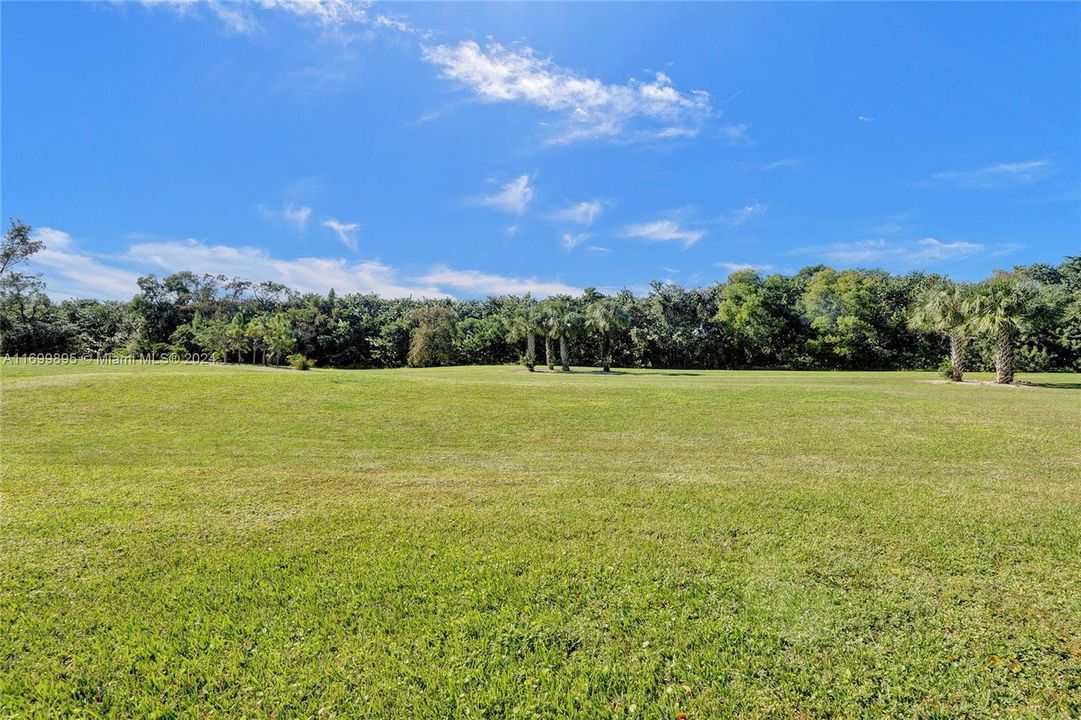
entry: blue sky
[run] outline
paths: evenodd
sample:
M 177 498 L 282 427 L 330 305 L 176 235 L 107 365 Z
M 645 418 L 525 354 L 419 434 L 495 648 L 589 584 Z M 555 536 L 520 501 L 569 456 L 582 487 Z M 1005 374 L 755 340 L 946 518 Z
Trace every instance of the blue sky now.
M 791 273 L 808 264 L 945 272 L 960 279 L 979 279 L 994 269 L 1081 253 L 1081 4 L 390 4 L 265 0 L 249 4 L 218 2 L 2 3 L 2 214 L 30 221 L 49 247 L 34 261 L 54 296 L 131 297 L 137 275 L 186 269 L 284 282 L 302 290 L 468 297 L 528 290 L 541 295 L 591 286 L 642 290 L 654 278 L 697 287 L 722 280 L 736 267 Z

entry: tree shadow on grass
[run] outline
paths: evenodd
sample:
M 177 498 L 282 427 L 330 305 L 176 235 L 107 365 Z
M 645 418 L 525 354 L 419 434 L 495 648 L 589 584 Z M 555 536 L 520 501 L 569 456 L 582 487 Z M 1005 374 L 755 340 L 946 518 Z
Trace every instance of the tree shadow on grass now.
M 1024 382 L 1020 384 L 1032 387 L 1036 387 L 1052 389 L 1081 390 L 1081 382 L 1040 382 L 1036 383 L 1032 382 Z
M 697 376 L 701 374 L 697 372 L 683 371 L 664 371 L 646 372 L 623 370 L 612 370 L 606 373 L 603 370 L 597 369 L 592 370 L 578 371 L 573 371 L 577 374 L 616 375 L 649 376 Z

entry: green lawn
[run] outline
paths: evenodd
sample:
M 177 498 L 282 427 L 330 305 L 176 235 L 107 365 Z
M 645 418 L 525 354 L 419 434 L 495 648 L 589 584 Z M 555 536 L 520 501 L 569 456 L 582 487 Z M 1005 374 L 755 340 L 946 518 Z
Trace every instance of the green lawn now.
M 34 715 L 356 717 L 758 717 L 1077 717 L 1081 712 L 1081 375 L 1020 376 L 1047 387 L 950 386 L 925 373 L 671 372 L 531 374 L 514 367 L 312 372 L 182 365 L 126 366 L 3 366 L 0 539 L 0 716 Z

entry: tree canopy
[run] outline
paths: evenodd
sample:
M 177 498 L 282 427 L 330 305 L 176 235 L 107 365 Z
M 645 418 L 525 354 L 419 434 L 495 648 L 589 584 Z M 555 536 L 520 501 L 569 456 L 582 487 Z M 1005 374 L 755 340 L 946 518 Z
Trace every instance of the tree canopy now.
M 953 353 L 952 340 L 963 324 L 965 363 L 970 370 L 992 369 L 1003 354 L 1007 337 L 1017 370 L 1081 370 L 1081 257 L 1069 257 L 1058 265 L 1020 266 L 971 286 L 959 286 L 938 275 L 811 266 L 791 275 L 736 271 L 723 283 L 692 289 L 655 281 L 646 293 L 586 291 L 578 297 L 558 296 L 539 302 L 528 296 L 503 296 L 472 300 L 387 299 L 373 294 L 301 293 L 279 284 L 191 272 L 139 278 L 139 292 L 128 302 L 70 299 L 54 303 L 39 276 L 22 273 L 17 268 L 42 247 L 23 223 L 13 222 L 4 240 L 4 271 L 0 279 L 0 352 L 7 354 L 48 353 L 201 353 L 222 361 L 281 364 L 291 352 L 305 355 L 324 367 L 394 367 L 411 365 L 516 363 L 532 351 L 534 335 L 559 346 L 562 361 L 601 367 L 865 369 L 936 368 Z

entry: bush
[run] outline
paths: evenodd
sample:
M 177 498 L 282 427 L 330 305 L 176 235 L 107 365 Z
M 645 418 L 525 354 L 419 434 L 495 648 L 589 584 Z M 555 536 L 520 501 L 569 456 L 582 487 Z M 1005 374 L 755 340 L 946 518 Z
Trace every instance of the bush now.
M 287 363 L 294 369 L 302 371 L 310 370 L 315 365 L 315 361 L 308 358 L 302 354 L 297 353 L 287 356 Z
M 945 357 L 938 367 L 938 371 L 940 375 L 949 380 L 953 378 L 953 366 L 949 357 Z
M 536 360 L 534 353 L 527 353 L 520 356 L 519 363 L 524 366 L 530 371 L 534 371 Z

